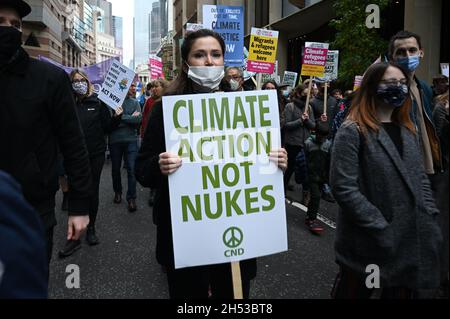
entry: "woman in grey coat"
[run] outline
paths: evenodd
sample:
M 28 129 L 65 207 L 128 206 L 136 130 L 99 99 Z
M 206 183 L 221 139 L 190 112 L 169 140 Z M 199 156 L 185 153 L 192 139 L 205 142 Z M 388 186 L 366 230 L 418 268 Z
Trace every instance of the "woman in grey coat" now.
M 336 260 L 341 268 L 332 293 L 335 298 L 369 298 L 373 296 L 374 288 L 382 288 L 381 298 L 411 298 L 415 296 L 415 292 L 421 289 L 433 289 L 439 286 L 439 252 L 442 240 L 441 232 L 437 222 L 438 211 L 434 203 L 428 179 L 423 167 L 415 128 L 409 117 L 411 102 L 409 95 L 409 80 L 407 74 L 398 66 L 387 63 L 381 63 L 371 66 L 367 71 L 349 112 L 348 119 L 338 131 L 332 152 L 330 180 L 334 196 L 340 207 L 337 222 L 335 245 Z
M 298 153 L 303 149 L 305 141 L 307 140 L 310 135 L 310 130 L 315 128 L 314 114 L 311 106 L 309 104 L 307 109 L 306 106 L 306 98 L 308 89 L 305 86 L 301 85 L 295 89 L 295 93 L 291 103 L 287 104 L 284 110 L 284 116 L 285 120 L 284 129 L 284 141 L 286 150 L 289 154 L 287 171 L 284 176 L 284 183 L 286 188 L 293 173 L 295 168 L 295 159 Z

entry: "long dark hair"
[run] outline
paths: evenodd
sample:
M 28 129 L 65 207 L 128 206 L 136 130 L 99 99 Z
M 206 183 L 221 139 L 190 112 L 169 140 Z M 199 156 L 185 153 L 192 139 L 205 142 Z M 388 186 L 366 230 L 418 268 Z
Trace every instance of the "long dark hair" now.
M 394 63 L 382 62 L 369 67 L 365 74 L 360 87 L 358 91 L 356 92 L 351 105 L 347 119 L 357 123 L 361 129 L 362 132 L 365 136 L 369 130 L 377 132 L 380 126 L 376 111 L 377 105 L 377 89 L 386 71 L 390 67 L 394 67 L 399 69 L 407 80 L 407 84 L 409 88 L 409 78 L 406 71 L 400 66 Z M 412 102 L 410 96 L 402 106 L 395 109 L 392 115 L 392 121 L 402 126 L 404 126 L 412 132 L 415 133 L 415 128 L 409 116 Z
M 285 106 L 286 102 L 281 92 L 279 85 L 273 80 L 269 80 L 265 82 L 264 83 L 262 86 L 262 90 L 266 90 L 266 86 L 269 84 L 271 84 L 274 86 L 277 93 L 279 107 L 279 111 L 280 113 L 284 111 Z
M 225 43 L 222 37 L 217 33 L 211 30 L 206 29 L 202 29 L 197 31 L 189 33 L 184 39 L 184 41 L 181 47 L 181 54 L 182 60 L 181 71 L 178 76 L 170 85 L 164 93 L 164 95 L 179 95 L 184 94 L 192 90 L 192 82 L 187 76 L 187 74 L 184 70 L 184 64 L 187 60 L 193 45 L 197 39 L 205 37 L 212 37 L 216 39 L 219 43 L 222 50 L 222 54 L 225 54 Z

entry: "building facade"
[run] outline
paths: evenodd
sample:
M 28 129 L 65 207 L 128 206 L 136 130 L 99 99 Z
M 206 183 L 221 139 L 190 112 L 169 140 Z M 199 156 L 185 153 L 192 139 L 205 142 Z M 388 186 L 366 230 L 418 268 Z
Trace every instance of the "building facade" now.
M 96 18 L 95 13 L 92 7 L 85 0 L 84 5 L 83 15 L 85 28 L 85 54 L 89 63 L 86 64 L 91 65 L 96 63 L 96 26 L 95 22 Z
M 98 63 L 102 62 L 111 58 L 120 57 L 122 57 L 122 50 L 118 48 L 117 49 L 115 45 L 115 41 L 114 37 L 108 34 L 104 33 L 98 33 L 96 34 L 97 44 L 97 55 L 96 59 Z
M 31 6 L 32 11 L 28 16 L 23 19 L 23 41 L 25 50 L 33 57 L 44 56 L 60 63 L 62 62 L 63 46 L 61 37 L 63 29 L 63 8 L 60 1 L 54 0 L 44 1 L 46 2 L 35 0 L 25 0 Z
M 113 36 L 113 27 L 112 4 L 109 2 L 105 0 L 83 0 L 88 2 L 95 11 L 101 11 L 102 13 L 100 17 L 97 18 L 102 21 L 102 26 L 100 32 Z
M 150 80 L 151 76 L 148 64 L 139 64 L 136 68 L 135 72 L 136 72 L 138 79 L 139 77 L 139 82 L 140 82 L 144 85 L 146 85 Z
M 160 45 L 162 36 L 161 31 L 161 11 L 160 2 L 153 2 L 152 5 L 152 9 L 151 13 L 149 17 L 149 25 L 150 29 L 149 36 L 149 50 L 150 54 L 155 54 Z
M 123 49 L 123 18 L 121 17 L 113 16 L 113 35 L 115 39 L 115 44 L 117 48 L 119 48 Z
M 32 13 L 23 19 L 23 33 L 24 47 L 31 56 L 36 58 L 40 55 L 51 59 L 57 62 L 68 66 L 77 67 L 83 66 L 89 63 L 89 54 L 87 51 L 92 50 L 92 47 L 86 48 L 85 27 L 84 17 L 85 11 L 85 7 L 84 0 L 25 0 L 32 8 Z
M 165 76 L 165 79 L 170 81 L 173 80 L 176 75 L 174 71 L 174 44 L 173 39 L 174 35 L 174 31 L 170 31 L 167 36 L 162 39 L 160 46 L 156 54 L 162 59 L 163 67 L 163 72 Z
M 140 64 L 147 64 L 149 59 L 150 37 L 150 17 L 152 9 L 152 1 L 146 0 L 134 0 L 134 47 L 133 70 Z

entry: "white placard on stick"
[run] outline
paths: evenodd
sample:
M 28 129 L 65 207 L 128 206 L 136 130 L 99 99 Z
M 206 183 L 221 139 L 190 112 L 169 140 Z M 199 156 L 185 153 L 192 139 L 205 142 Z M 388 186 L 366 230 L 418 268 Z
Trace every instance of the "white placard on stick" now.
M 175 264 L 176 268 L 231 262 L 287 251 L 287 238 L 286 217 L 282 171 L 272 162 L 267 159 L 270 150 L 279 148 L 281 143 L 278 108 L 270 107 L 278 104 L 276 91 L 272 90 L 259 91 L 171 96 L 163 96 L 163 104 L 166 150 L 180 155 L 183 165 L 173 174 L 169 176 L 170 202 Z

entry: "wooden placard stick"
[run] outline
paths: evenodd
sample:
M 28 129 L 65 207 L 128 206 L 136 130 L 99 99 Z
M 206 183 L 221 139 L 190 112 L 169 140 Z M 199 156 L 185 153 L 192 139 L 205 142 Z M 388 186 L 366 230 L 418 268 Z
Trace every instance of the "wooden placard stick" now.
M 232 262 L 231 265 L 232 271 L 233 289 L 234 295 L 234 299 L 243 299 L 242 282 L 241 276 L 240 263 L 238 262 Z
M 327 107 L 328 91 L 328 82 L 325 82 L 324 95 L 324 110 L 323 114 L 326 115 L 327 113 Z
M 312 87 L 312 81 L 313 77 L 311 76 L 310 76 L 308 88 L 307 98 L 306 100 L 305 109 L 307 114 L 310 115 L 309 112 L 309 106 L 310 98 Z
M 261 90 L 262 84 L 262 73 L 258 73 L 257 76 L 257 83 L 256 90 Z

